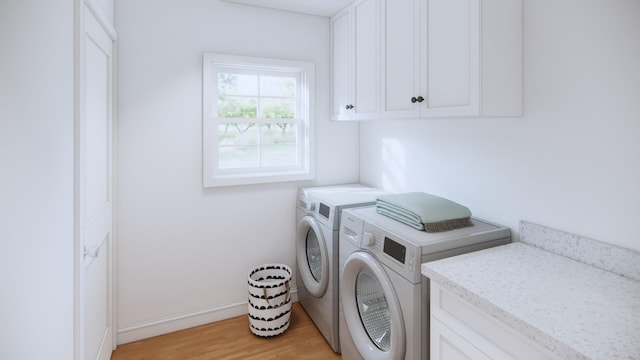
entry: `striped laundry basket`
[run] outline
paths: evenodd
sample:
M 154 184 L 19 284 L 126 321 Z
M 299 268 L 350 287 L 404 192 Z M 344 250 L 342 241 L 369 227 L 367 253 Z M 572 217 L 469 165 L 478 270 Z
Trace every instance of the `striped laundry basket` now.
M 249 272 L 248 279 L 249 294 L 248 301 L 248 314 L 250 329 L 253 334 L 262 337 L 269 337 L 281 334 L 288 329 L 290 322 L 291 307 L 290 284 L 292 272 L 290 267 L 286 265 L 270 263 L 261 265 Z

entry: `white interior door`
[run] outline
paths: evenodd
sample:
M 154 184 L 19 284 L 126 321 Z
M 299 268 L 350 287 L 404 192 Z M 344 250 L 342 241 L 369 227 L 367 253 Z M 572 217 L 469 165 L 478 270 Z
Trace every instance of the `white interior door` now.
M 113 50 L 114 40 L 83 2 L 82 8 L 80 50 L 80 113 L 78 131 L 78 202 L 79 242 L 81 257 L 79 273 L 80 300 L 79 320 L 80 324 L 79 355 L 80 359 L 93 360 L 109 359 L 113 348 L 112 314 L 113 262 L 113 178 L 112 163 L 113 141 Z

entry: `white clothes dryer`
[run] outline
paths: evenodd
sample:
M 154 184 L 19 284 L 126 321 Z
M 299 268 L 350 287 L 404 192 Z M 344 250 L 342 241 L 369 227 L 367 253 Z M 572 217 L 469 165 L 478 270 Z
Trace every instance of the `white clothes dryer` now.
M 343 210 L 339 238 L 341 301 L 339 321 L 339 331 L 343 360 L 365 359 L 370 360 L 408 360 L 429 359 L 429 280 L 421 274 L 421 263 L 505 244 L 511 242 L 511 233 L 509 228 L 472 217 L 473 226 L 439 233 L 429 233 L 417 230 L 377 213 L 375 206 Z
M 297 207 L 296 256 L 297 263 L 296 280 L 298 301 L 335 352 L 340 352 L 338 328 L 339 307 L 338 256 L 339 224 L 341 211 L 346 208 L 375 204 L 376 198 L 385 192 L 358 184 L 348 184 L 346 185 L 298 188 Z

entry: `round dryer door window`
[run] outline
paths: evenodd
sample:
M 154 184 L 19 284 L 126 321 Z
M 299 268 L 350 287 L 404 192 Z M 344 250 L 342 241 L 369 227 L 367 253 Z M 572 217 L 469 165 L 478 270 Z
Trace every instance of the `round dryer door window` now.
M 355 251 L 345 260 L 340 287 L 344 318 L 348 331 L 361 358 L 369 360 L 403 360 L 405 353 L 406 336 L 402 314 L 398 297 L 383 265 L 372 255 L 365 251 Z
M 315 232 L 311 230 L 307 232 L 306 240 L 306 244 L 307 264 L 312 276 L 316 281 L 321 282 L 323 274 L 322 267 L 322 263 L 323 259 L 321 253 L 319 241 L 317 236 Z
M 357 276 L 355 289 L 356 297 L 356 302 L 363 326 L 367 334 L 375 346 L 384 351 L 389 351 L 390 347 L 391 333 L 391 326 L 390 313 L 384 291 L 380 283 L 374 275 L 367 269 L 363 269 Z
M 296 239 L 296 257 L 299 276 L 303 283 L 306 290 L 313 296 L 322 298 L 327 290 L 329 281 L 329 260 L 326 240 L 323 234 L 321 226 L 312 216 L 304 216 L 298 224 Z

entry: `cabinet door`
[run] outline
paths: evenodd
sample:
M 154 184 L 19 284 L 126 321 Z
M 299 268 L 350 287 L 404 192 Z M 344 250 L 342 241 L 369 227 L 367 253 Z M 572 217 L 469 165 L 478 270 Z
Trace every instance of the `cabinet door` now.
M 421 111 L 422 116 L 462 116 L 479 115 L 480 111 L 480 19 L 479 0 L 429 0 L 426 4 L 426 41 L 424 41 L 422 69 L 422 80 L 426 85 L 426 94 Z
M 411 103 L 411 97 L 426 96 L 420 93 L 420 65 L 421 33 L 420 29 L 422 8 L 420 0 L 382 0 L 382 21 L 381 28 L 382 32 L 381 83 L 382 118 L 398 118 L 402 117 L 409 118 L 419 116 L 420 107 L 418 103 Z
M 354 29 L 353 36 L 353 92 L 354 106 L 352 119 L 372 119 L 379 116 L 379 80 L 380 76 L 379 63 L 380 54 L 379 39 L 379 0 L 356 0 L 353 4 L 351 9 Z
M 436 318 L 432 316 L 430 323 L 430 359 L 435 360 L 489 360 L 490 358 L 472 345 L 463 338 L 441 322 Z
M 350 107 L 353 106 L 352 93 L 352 78 L 351 27 L 352 29 L 350 7 L 348 7 L 335 15 L 331 18 L 332 56 L 332 76 L 331 80 L 332 96 L 332 110 L 331 114 L 333 120 L 348 120 L 352 112 Z
M 438 284 L 432 281 L 430 287 L 430 336 L 431 360 L 468 359 L 485 359 L 487 355 L 491 360 L 560 360 L 560 357 L 533 340 L 516 331 L 506 324 L 501 322 Z

